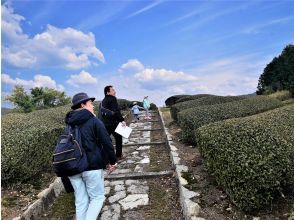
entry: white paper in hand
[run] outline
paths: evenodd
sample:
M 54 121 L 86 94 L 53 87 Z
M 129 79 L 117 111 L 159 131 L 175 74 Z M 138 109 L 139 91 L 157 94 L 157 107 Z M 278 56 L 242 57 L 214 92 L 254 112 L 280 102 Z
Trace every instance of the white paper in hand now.
M 119 134 L 125 138 L 128 138 L 130 134 L 132 131 L 132 129 L 130 127 L 126 126 L 124 126 L 123 128 L 122 123 L 119 123 L 115 130 L 115 132 Z

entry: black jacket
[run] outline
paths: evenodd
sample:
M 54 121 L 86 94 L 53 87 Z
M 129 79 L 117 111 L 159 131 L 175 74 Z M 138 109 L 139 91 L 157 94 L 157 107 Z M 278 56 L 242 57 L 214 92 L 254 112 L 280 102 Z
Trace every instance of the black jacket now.
M 108 109 L 114 112 L 114 115 L 111 117 L 102 117 L 102 120 L 105 126 L 111 126 L 115 127 L 119 124 L 117 123 L 124 121 L 124 119 L 121 114 L 119 106 L 117 100 L 115 96 L 107 95 L 106 95 L 104 99 L 102 101 L 102 105 L 103 107 Z
M 107 163 L 113 164 L 112 165 L 116 163 L 116 158 L 113 146 L 109 135 L 105 127 L 101 121 L 94 116 L 91 112 L 86 109 L 79 109 L 67 113 L 65 120 L 66 123 L 73 126 L 76 125 L 80 126 L 80 129 L 82 141 L 82 146 L 85 150 L 87 155 L 88 163 L 89 161 L 89 166 L 88 170 L 104 169 Z

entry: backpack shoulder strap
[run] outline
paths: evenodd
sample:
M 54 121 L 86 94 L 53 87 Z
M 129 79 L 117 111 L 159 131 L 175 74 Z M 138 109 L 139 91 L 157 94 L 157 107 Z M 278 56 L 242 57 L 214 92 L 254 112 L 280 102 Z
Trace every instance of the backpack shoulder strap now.
M 72 126 L 68 124 L 66 124 L 66 126 L 64 130 L 64 133 L 68 135 L 72 134 L 73 132 Z
M 73 126 L 67 124 L 68 128 L 69 126 L 69 131 L 72 132 L 67 134 L 73 134 L 73 135 L 76 141 L 77 140 L 81 140 L 81 138 L 80 129 L 92 118 L 90 118 L 82 124 Z M 77 135 L 77 134 L 79 134 L 78 138 Z

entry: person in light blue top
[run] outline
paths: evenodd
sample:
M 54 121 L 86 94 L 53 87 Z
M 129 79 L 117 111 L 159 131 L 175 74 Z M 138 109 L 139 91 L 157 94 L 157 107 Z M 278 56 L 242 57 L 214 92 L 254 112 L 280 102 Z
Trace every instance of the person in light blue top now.
M 138 121 L 139 119 L 140 109 L 144 110 L 145 109 L 137 105 L 137 102 L 133 102 L 133 105 L 131 109 L 133 115 L 133 119 L 134 117 L 135 121 Z
M 149 116 L 149 112 L 150 104 L 151 104 L 149 100 L 148 101 L 148 96 L 145 96 L 143 100 L 143 106 L 146 112 L 145 120 L 146 119 L 151 119 L 150 114 Z

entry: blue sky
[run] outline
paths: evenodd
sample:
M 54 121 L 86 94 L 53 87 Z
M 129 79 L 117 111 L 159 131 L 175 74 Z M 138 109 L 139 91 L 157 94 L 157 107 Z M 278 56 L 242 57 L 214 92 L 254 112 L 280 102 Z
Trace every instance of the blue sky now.
M 141 100 L 145 95 L 149 95 L 149 99 L 159 105 L 163 105 L 165 99 L 174 94 L 192 94 L 207 93 L 221 95 L 237 95 L 255 92 L 259 77 L 265 67 L 274 57 L 279 55 L 286 45 L 294 43 L 294 1 L 260 1 L 144 1 L 106 1 L 90 0 L 84 1 L 72 0 L 66 1 L 21 0 L 17 1 L 2 1 L 1 14 L 1 76 L 2 106 L 9 106 L 4 100 L 16 84 L 23 85 L 26 90 L 36 86 L 45 86 L 65 91 L 70 97 L 81 90 L 98 99 L 103 99 L 103 88 L 111 83 L 116 89 L 118 98 L 133 100 Z

